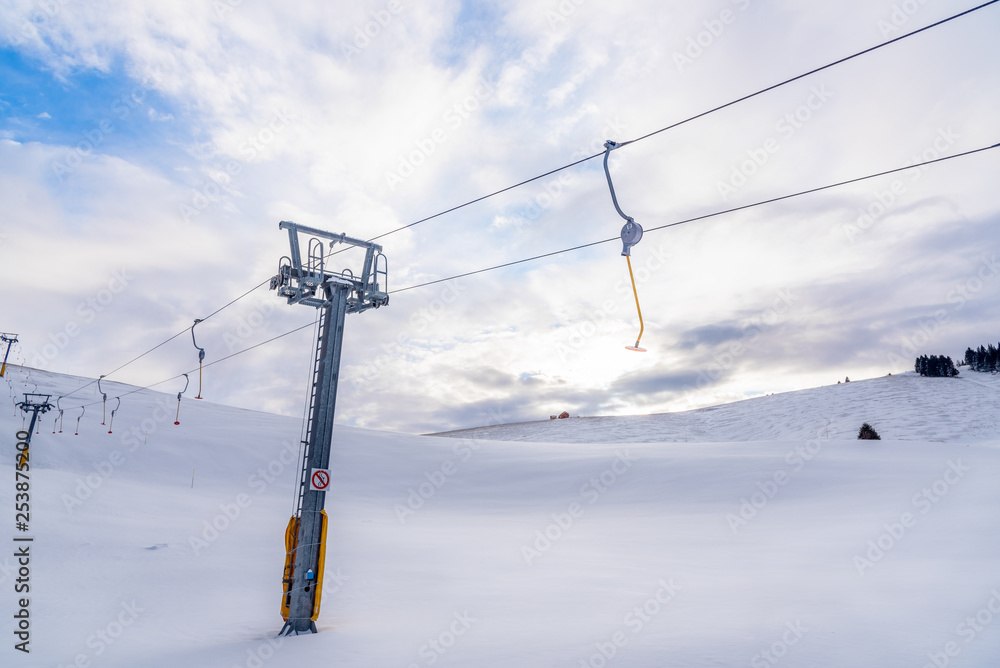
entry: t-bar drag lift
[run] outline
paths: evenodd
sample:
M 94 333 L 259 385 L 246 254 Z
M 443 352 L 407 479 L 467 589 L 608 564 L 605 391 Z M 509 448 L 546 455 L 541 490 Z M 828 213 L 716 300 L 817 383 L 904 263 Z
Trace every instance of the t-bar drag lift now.
M 611 151 L 624 145 L 620 143 L 609 140 L 604 145 L 606 149 L 604 157 L 604 169 L 615 209 L 626 222 L 621 231 L 621 239 L 623 243 L 623 248 L 621 255 L 626 257 L 627 264 L 640 323 L 640 331 L 634 345 L 625 347 L 629 350 L 639 352 L 647 352 L 639 345 L 644 329 L 644 325 L 638 298 L 635 280 L 630 261 L 631 248 L 641 241 L 643 232 L 642 228 L 631 216 L 627 216 L 619 206 L 610 174 L 608 163 L 608 159 Z
M 195 337 L 194 329 L 196 325 L 203 321 L 202 319 L 195 319 L 191 329 L 192 340 L 194 346 L 199 352 L 199 386 L 198 393 L 195 399 L 202 399 L 201 393 L 202 391 L 202 367 L 205 356 L 205 349 L 198 346 Z

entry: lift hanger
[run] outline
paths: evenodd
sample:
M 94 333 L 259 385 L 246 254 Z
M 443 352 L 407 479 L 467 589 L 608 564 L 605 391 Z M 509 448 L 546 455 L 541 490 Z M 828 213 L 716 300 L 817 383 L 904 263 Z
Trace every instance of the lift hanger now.
M 623 212 L 618 203 L 608 165 L 608 159 L 611 151 L 623 145 L 620 143 L 609 140 L 604 145 L 606 149 L 604 159 L 604 169 L 615 209 L 626 222 L 621 231 L 621 237 L 623 244 L 621 255 L 625 256 L 627 263 L 640 323 L 640 331 L 634 346 L 625 346 L 629 350 L 639 352 L 647 352 L 644 348 L 640 347 L 639 343 L 644 330 L 644 325 L 638 298 L 636 286 L 630 260 L 631 248 L 640 242 L 643 232 L 641 226 Z

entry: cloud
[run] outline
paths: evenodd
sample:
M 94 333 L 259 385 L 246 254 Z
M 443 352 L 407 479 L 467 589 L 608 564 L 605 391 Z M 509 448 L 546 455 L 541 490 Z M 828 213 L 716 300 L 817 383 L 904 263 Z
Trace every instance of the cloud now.
M 153 107 L 149 107 L 147 111 L 148 118 L 152 121 L 157 122 L 162 122 L 167 121 L 174 120 L 173 114 L 169 113 L 161 113 L 156 111 Z
M 725 2 L 740 17 L 719 35 L 699 36 L 722 9 L 689 3 L 508 3 L 489 7 L 436 0 L 385 15 L 387 3 L 163 3 L 117 0 L 109 4 L 52 3 L 52 13 L 18 2 L 0 21 L 0 36 L 21 62 L 28 85 L 66 102 L 41 108 L 5 95 L 0 190 L 6 205 L 1 275 L 13 296 L 5 313 L 31 353 L 58 349 L 48 368 L 97 376 L 164 340 L 271 276 L 289 243 L 276 224 L 286 219 L 363 238 L 374 237 L 601 151 L 603 140 L 636 138 L 882 40 L 877 22 L 892 12 L 891 4 L 852 1 L 832 9 Z M 346 423 L 430 432 L 488 422 L 492 411 L 523 421 L 566 410 L 578 414 L 666 411 L 893 370 L 910 342 L 926 339 L 919 352 L 952 354 L 990 338 L 1000 312 L 993 278 L 980 278 L 985 256 L 997 247 L 996 154 L 983 154 L 657 231 L 652 228 L 905 164 L 935 151 L 949 155 L 986 144 L 1000 90 L 990 21 L 970 17 L 760 96 L 615 151 L 612 167 L 620 205 L 648 230 L 633 253 L 648 354 L 629 353 L 640 327 L 620 246 L 610 243 L 393 295 L 388 306 L 347 320 L 338 417 Z M 621 229 L 597 158 L 381 238 L 394 289 L 610 238 Z M 309 329 L 214 366 L 205 381 L 213 400 L 300 415 L 314 343 Z M 214 360 L 313 320 L 313 309 L 287 306 L 263 288 L 211 318 L 198 333 Z M 119 374 L 143 385 L 191 368 L 193 348 L 181 337 Z M 135 278 L 87 323 L 82 314 L 122 268 Z M 808 105 L 817 85 L 833 95 L 796 127 L 779 125 Z M 705 42 L 693 63 L 679 70 L 675 59 L 692 40 Z M 915 29 L 947 13 L 927 6 L 909 22 Z M 743 179 L 734 193 L 720 194 L 736 168 Z M 344 253 L 336 266 L 357 268 L 357 258 Z M 111 110 L 116 100 L 130 112 L 123 120 Z
M 725 324 L 721 325 L 706 325 L 689 330 L 683 333 L 679 346 L 683 349 L 689 349 L 704 345 L 716 345 L 738 339 L 745 335 L 744 331 L 739 327 L 732 324 Z
M 617 379 L 611 390 L 617 394 L 644 395 L 645 401 L 653 403 L 649 400 L 663 399 L 663 395 L 673 395 L 690 389 L 696 386 L 700 379 L 699 374 L 691 371 L 681 372 L 665 372 L 661 370 L 646 370 L 630 374 Z

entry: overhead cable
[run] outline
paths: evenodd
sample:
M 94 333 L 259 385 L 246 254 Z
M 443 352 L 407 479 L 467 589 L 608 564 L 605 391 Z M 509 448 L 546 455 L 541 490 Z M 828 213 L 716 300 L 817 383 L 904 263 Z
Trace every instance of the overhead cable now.
M 772 203 L 883 176 L 975 154 L 1000 147 L 1000 143 L 919 163 L 912 163 L 908 165 L 801 191 L 690 218 L 646 229 L 645 233 L 653 232 L 664 229 L 707 219 Z M 482 273 L 575 251 L 602 244 L 620 240 L 619 236 L 612 237 L 497 265 L 392 290 L 389 294 L 402 292 Z

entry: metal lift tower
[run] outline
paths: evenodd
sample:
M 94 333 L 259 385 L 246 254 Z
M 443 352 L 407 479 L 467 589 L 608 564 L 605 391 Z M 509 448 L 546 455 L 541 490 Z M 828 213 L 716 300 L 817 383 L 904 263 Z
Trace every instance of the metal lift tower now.
M 283 579 L 282 616 L 286 621 L 279 635 L 315 633 L 321 600 L 326 531 L 325 495 L 330 481 L 329 464 L 345 316 L 387 304 L 387 262 L 380 245 L 282 220 L 278 228 L 289 231 L 290 255 L 280 259 L 278 275 L 272 278 L 270 287 L 291 304 L 301 304 L 320 309 L 319 332 L 310 392 L 307 429 L 303 445 L 297 505 L 286 532 L 286 559 Z M 324 239 L 328 240 L 331 247 L 341 244 L 365 249 L 364 265 L 357 275 L 348 268 L 338 273 L 327 271 Z M 301 252 L 300 235 L 308 239 L 305 257 Z
M 6 333 L 0 333 L 0 343 L 6 343 L 7 345 L 2 364 L 0 367 L 0 377 L 4 377 L 6 370 L 8 357 L 13 344 L 18 342 L 18 334 Z
M 15 405 L 22 410 L 25 414 L 31 412 L 31 418 L 29 426 L 27 430 L 28 436 L 24 442 L 30 445 L 30 441 L 35 428 L 39 413 L 43 414 L 52 409 L 53 407 L 49 402 L 51 395 L 34 393 L 28 393 L 24 394 L 24 400 Z

